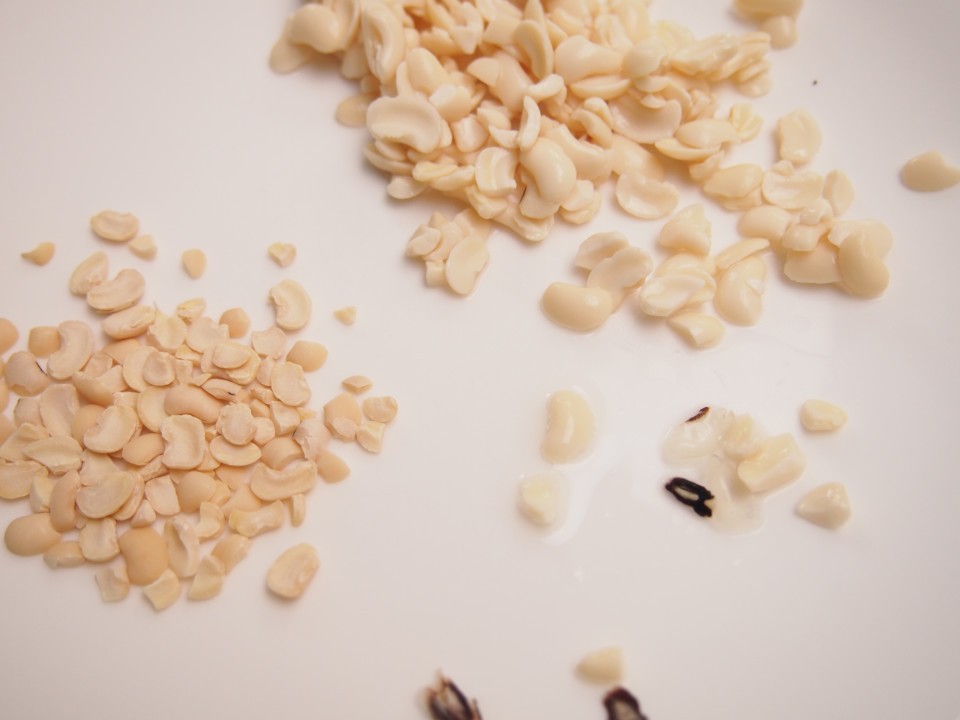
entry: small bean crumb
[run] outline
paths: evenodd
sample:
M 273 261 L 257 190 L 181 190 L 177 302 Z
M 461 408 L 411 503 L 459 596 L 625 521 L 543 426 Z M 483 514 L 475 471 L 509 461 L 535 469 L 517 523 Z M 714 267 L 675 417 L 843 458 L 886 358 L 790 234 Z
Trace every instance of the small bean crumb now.
M 151 260 L 155 258 L 157 254 L 157 246 L 152 235 L 142 235 L 133 239 L 128 245 L 131 252 L 138 257 L 145 260 Z
M 43 242 L 33 249 L 29 251 L 21 253 L 21 257 L 30 262 L 39 266 L 43 266 L 50 262 L 54 255 L 55 251 L 55 245 L 50 242 Z
M 344 379 L 342 382 L 342 386 L 352 392 L 359 394 L 371 389 L 373 384 L 371 380 L 365 376 L 361 375 L 354 375 Z
M 188 276 L 193 279 L 197 279 L 203 275 L 206 268 L 207 260 L 205 255 L 202 250 L 196 249 L 189 249 L 182 254 L 182 264 Z
M 294 261 L 296 257 L 297 251 L 295 246 L 290 243 L 272 243 L 268 248 L 268 255 L 281 267 L 285 268 L 290 266 Z
M 346 325 L 352 325 L 356 320 L 357 311 L 355 306 L 348 306 L 334 311 L 334 317 L 342 323 Z

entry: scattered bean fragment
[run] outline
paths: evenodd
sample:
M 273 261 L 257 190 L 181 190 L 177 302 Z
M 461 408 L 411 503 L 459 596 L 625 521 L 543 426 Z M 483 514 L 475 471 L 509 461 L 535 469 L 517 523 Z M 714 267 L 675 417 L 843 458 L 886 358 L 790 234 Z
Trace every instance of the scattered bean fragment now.
M 357 314 L 357 309 L 353 306 L 348 306 L 334 311 L 334 317 L 342 323 L 346 325 L 351 325 L 355 323 Z
M 579 676 L 590 682 L 607 685 L 620 682 L 623 675 L 624 656 L 623 649 L 617 646 L 612 646 L 593 651 L 584 656 L 578 664 L 576 669 Z
M 152 235 L 147 234 L 138 236 L 131 240 L 128 246 L 132 253 L 143 260 L 151 260 L 155 258 L 157 254 L 157 245 Z
M 935 192 L 944 190 L 954 186 L 960 182 L 960 168 L 949 164 L 942 154 L 936 151 L 928 151 L 908 160 L 901 170 L 901 179 L 904 185 L 910 189 L 919 192 Z
M 295 246 L 289 243 L 283 243 L 277 242 L 268 246 L 268 254 L 273 261 L 283 268 L 289 267 L 295 260 L 297 252 Z
M 125 242 L 134 238 L 139 230 L 139 220 L 131 214 L 109 210 L 105 210 L 93 216 L 90 220 L 91 229 L 100 238 L 114 242 Z
M 199 249 L 188 249 L 182 253 L 181 259 L 184 270 L 191 279 L 198 279 L 204 274 L 207 264 L 207 259 L 205 253 Z
M 21 253 L 21 257 L 30 262 L 39 266 L 44 266 L 52 260 L 56 249 L 54 244 L 50 242 L 43 242 L 32 250 Z
M 827 483 L 812 490 L 803 497 L 796 508 L 797 515 L 815 524 L 828 529 L 837 529 L 846 523 L 851 515 L 850 501 L 845 488 L 841 483 Z
M 847 415 L 843 408 L 830 402 L 817 399 L 805 401 L 801 407 L 800 416 L 802 424 L 807 430 L 815 432 L 827 432 L 839 429 L 846 423 Z
M 267 586 L 270 591 L 279 597 L 286 599 L 295 599 L 301 596 L 313 578 L 319 566 L 319 557 L 315 548 L 310 545 L 303 543 L 290 548 L 280 555 L 271 567 L 267 576 Z

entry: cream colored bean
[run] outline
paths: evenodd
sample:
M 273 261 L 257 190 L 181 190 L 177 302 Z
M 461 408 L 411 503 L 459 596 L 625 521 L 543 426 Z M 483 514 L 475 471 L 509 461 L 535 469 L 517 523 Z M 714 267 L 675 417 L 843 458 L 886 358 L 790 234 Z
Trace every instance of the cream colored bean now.
M 540 137 L 531 148 L 520 154 L 520 165 L 530 174 L 532 182 L 540 196 L 548 202 L 562 203 L 573 191 L 577 176 L 576 168 L 571 160 L 557 143 L 545 137 Z
M 840 275 L 842 287 L 853 296 L 872 298 L 882 295 L 889 283 L 889 271 L 877 251 L 876 247 L 865 233 L 858 232 L 846 238 L 840 247 L 837 259 L 837 268 Z
M 728 119 L 732 125 L 736 128 L 740 142 L 746 142 L 755 138 L 759 133 L 763 125 L 763 120 L 755 111 L 752 105 L 746 104 L 736 104 L 731 107 L 728 115 Z
M 265 408 L 265 416 L 257 416 L 258 409 L 251 403 L 251 411 L 254 416 L 254 422 L 255 432 L 253 442 L 261 447 L 274 438 L 277 434 L 277 427 L 276 420 L 270 417 L 271 413 L 270 408 Z M 260 403 L 261 407 L 264 404 Z
M 43 558 L 46 565 L 51 569 L 68 568 L 77 567 L 85 563 L 78 541 L 61 541 L 47 550 L 44 554 Z
M 503 197 L 510 194 L 517 188 L 516 175 L 518 160 L 516 152 L 498 147 L 489 147 L 482 150 L 479 154 L 476 161 L 476 184 L 481 193 L 488 197 L 494 198 Z
M 518 490 L 518 506 L 523 515 L 537 525 L 546 526 L 555 525 L 562 517 L 564 513 L 567 494 L 567 483 L 565 477 L 555 471 L 549 471 L 525 477 L 521 480 Z
M 66 380 L 84 367 L 94 352 L 94 342 L 93 333 L 90 327 L 84 323 L 76 321 L 67 321 L 60 324 L 57 329 L 57 343 L 46 343 L 46 348 L 51 350 L 46 370 L 48 375 L 55 380 Z
M 297 364 L 306 372 L 312 372 L 318 370 L 326 361 L 328 354 L 326 347 L 319 343 L 302 340 L 298 340 L 291 348 L 286 357 L 287 362 Z
M 456 293 L 462 295 L 470 294 L 474 288 L 479 276 L 489 259 L 489 251 L 484 241 L 475 235 L 467 235 L 454 245 L 445 264 L 444 271 L 447 285 Z
M 776 135 L 778 143 L 778 152 L 781 159 L 790 161 L 795 164 L 804 164 L 810 162 L 819 150 L 822 143 L 822 135 L 816 119 L 803 109 L 791 112 L 777 120 Z
M 730 266 L 719 275 L 714 305 L 720 316 L 731 323 L 739 325 L 752 325 L 757 323 L 762 312 L 762 306 L 766 266 L 762 260 L 754 254 Z
M 73 271 L 69 280 L 69 289 L 72 294 L 86 296 L 88 292 L 96 286 L 106 281 L 109 276 L 108 256 L 100 250 L 82 261 Z
M 199 540 L 203 541 L 217 536 L 222 532 L 225 520 L 223 512 L 219 506 L 212 502 L 202 502 L 199 507 L 199 512 L 200 518 L 194 528 Z
M 204 427 L 200 419 L 192 415 L 178 414 L 172 414 L 165 418 L 160 425 L 160 431 L 166 446 L 161 460 L 165 466 L 171 469 L 191 470 L 199 466 L 203 459 L 206 448 L 204 433 Z
M 346 479 L 350 473 L 349 467 L 344 460 L 331 451 L 327 450 L 322 450 L 318 455 L 316 459 L 317 472 L 324 481 L 328 483 L 337 483 Z
M 368 106 L 366 116 L 368 130 L 375 139 L 395 142 L 412 148 L 421 153 L 429 153 L 439 148 L 450 133 L 449 127 L 436 109 L 427 101 L 414 96 L 380 97 Z
M 768 240 L 772 243 L 779 243 L 794 219 L 791 213 L 781 208 L 771 205 L 762 205 L 746 211 L 741 217 L 738 223 L 738 233 L 745 238 L 763 238 Z
M 139 419 L 137 414 L 133 409 L 123 406 L 112 406 L 105 409 L 99 416 L 95 425 L 87 430 L 83 436 L 83 444 L 89 449 L 95 452 L 107 454 L 120 451 L 133 437 L 139 426 Z
M 680 335 L 691 346 L 700 349 L 704 349 L 714 347 L 722 341 L 725 334 L 725 329 L 722 323 L 715 317 L 700 312 L 681 312 L 669 317 L 668 325 Z
M 645 282 L 637 296 L 638 307 L 644 314 L 657 317 L 668 317 L 695 302 L 695 298 L 707 288 L 707 280 L 711 278 L 704 273 L 678 271 L 649 279 Z
M 204 313 L 207 304 L 205 299 L 201 298 L 194 298 L 180 303 L 177 307 L 176 312 L 177 316 L 188 323 L 198 320 Z
M 155 258 L 157 254 L 157 247 L 154 236 L 147 234 L 136 237 L 130 241 L 128 247 L 134 255 L 144 260 L 151 260 Z
M 114 339 L 120 340 L 138 337 L 146 333 L 155 318 L 155 307 L 144 305 L 135 305 L 118 312 L 112 313 L 101 321 L 101 327 L 105 334 Z
M 225 440 L 236 445 L 245 445 L 253 440 L 256 432 L 253 415 L 246 404 L 232 403 L 221 409 L 216 422 L 216 428 Z
M 134 215 L 110 210 L 105 210 L 93 216 L 90 220 L 91 229 L 100 238 L 114 242 L 125 242 L 134 238 L 139 230 L 139 221 Z
M 134 473 L 127 471 L 119 471 L 98 476 L 83 484 L 79 489 L 76 496 L 77 507 L 84 516 L 91 519 L 101 519 L 111 515 L 122 507 L 130 497 L 132 493 L 136 477 Z
M 771 37 L 771 47 L 775 49 L 785 49 L 791 47 L 797 43 L 798 34 L 795 19 L 789 16 L 782 15 L 780 16 L 773 16 L 766 19 L 761 23 L 760 29 Z
M 830 205 L 834 214 L 838 216 L 844 214 L 852 204 L 855 196 L 854 188 L 849 178 L 841 170 L 832 170 L 824 179 L 823 196 Z
M 295 460 L 303 459 L 304 455 L 300 446 L 289 434 L 274 438 L 262 447 L 262 456 L 263 464 L 275 470 L 281 470 Z
M 806 458 L 793 437 L 788 433 L 765 440 L 757 453 L 741 461 L 737 468 L 737 475 L 752 493 L 764 492 L 781 487 L 798 479 L 806 468 Z
M 828 242 L 820 241 L 812 251 L 808 252 L 789 251 L 786 255 L 783 267 L 784 275 L 794 282 L 806 284 L 824 284 L 839 283 L 841 278 L 838 266 L 838 253 L 836 248 Z
M 372 421 L 366 421 L 359 426 L 356 432 L 356 442 L 365 450 L 372 453 L 379 453 L 382 448 L 383 436 L 385 427 L 383 423 Z
M 163 537 L 166 546 L 169 567 L 179 578 L 187 578 L 195 575 L 200 561 L 199 540 L 192 524 L 182 517 L 178 516 L 170 519 L 164 524 Z
M 741 241 L 727 248 L 716 256 L 716 266 L 717 270 L 721 271 L 725 270 L 734 264 L 748 257 L 762 252 L 770 247 L 770 241 L 764 238 L 750 238 Z
M 760 451 L 765 438 L 763 432 L 754 418 L 748 414 L 741 414 L 735 416 L 728 424 L 722 435 L 722 450 L 730 458 L 738 462 L 754 455 Z
M 187 334 L 187 326 L 184 320 L 177 315 L 167 316 L 161 313 L 157 313 L 154 321 L 148 330 L 146 342 L 164 352 L 172 354 L 185 342 Z
M 211 555 L 219 559 L 223 564 L 225 569 L 225 573 L 229 573 L 239 562 L 247 556 L 252 543 L 248 538 L 238 534 L 229 534 L 219 540 L 212 551 Z
M 212 439 L 209 446 L 210 455 L 219 463 L 236 467 L 246 467 L 258 461 L 261 457 L 261 449 L 253 441 L 242 445 L 232 444 L 224 438 L 219 436 Z
M 618 203 L 623 210 L 636 217 L 643 219 L 656 219 L 664 217 L 672 212 L 677 206 L 679 199 L 679 193 L 676 187 L 670 183 L 654 180 L 643 174 L 632 172 L 619 176 L 616 185 L 615 194 Z
M 187 513 L 193 513 L 198 511 L 202 503 L 209 501 L 213 496 L 216 489 L 216 480 L 209 474 L 197 471 L 188 471 L 179 477 L 176 487 L 176 491 L 181 511 Z
M 4 534 L 4 541 L 7 548 L 11 553 L 21 556 L 28 556 L 42 554 L 58 543 L 61 538 L 60 533 L 54 529 L 48 513 L 35 513 L 29 515 L 16 518 L 8 525 Z
M 619 307 L 627 295 L 639 286 L 653 270 L 653 261 L 649 254 L 639 248 L 627 247 L 616 252 L 610 257 L 599 261 L 589 273 L 586 284 L 588 288 L 598 287 L 607 291 L 610 295 L 614 308 Z
M 76 503 L 76 497 L 80 487 L 80 479 L 77 472 L 69 472 L 58 479 L 51 491 L 50 502 L 50 518 L 53 528 L 59 532 L 65 532 L 74 528 L 77 522 Z
M 106 562 L 116 557 L 120 553 L 117 532 L 117 522 L 111 518 L 106 518 L 101 520 L 87 520 L 79 532 L 79 542 L 82 554 L 87 561 L 94 562 Z
M 319 567 L 319 557 L 315 548 L 307 544 L 299 544 L 287 550 L 278 557 L 271 567 L 267 576 L 267 587 L 274 594 L 285 599 L 294 599 L 300 597 L 315 575 Z
M 23 448 L 36 441 L 49 437 L 49 433 L 41 427 L 29 422 L 25 422 L 20 424 L 0 446 L 0 459 L 15 462 L 28 459 L 22 452 Z
M 541 455 L 547 462 L 559 464 L 572 462 L 580 458 L 585 454 L 592 442 L 595 429 L 595 421 L 592 409 L 585 398 L 578 392 L 569 390 L 552 393 L 547 402 L 548 417 L 546 433 L 541 444 Z
M 622 681 L 624 670 L 624 656 L 623 649 L 615 646 L 592 651 L 581 659 L 576 668 L 578 675 L 585 680 L 602 685 L 613 685 Z
M 398 408 L 398 404 L 395 398 L 388 396 L 367 398 L 363 402 L 362 409 L 364 414 L 369 419 L 377 422 L 388 423 L 393 420 L 396 415 Z
M 776 172 L 767 172 L 764 176 L 761 189 L 765 200 L 771 204 L 787 210 L 798 210 L 808 206 L 821 196 L 824 180 L 819 174 L 812 172 L 798 172 L 787 175 Z
M 179 385 L 169 389 L 164 398 L 164 410 L 169 415 L 191 415 L 204 423 L 211 424 L 215 423 L 224 404 L 207 393 L 200 387 Z
M 612 231 L 593 234 L 581 243 L 574 261 L 575 266 L 590 271 L 601 261 L 612 256 L 617 252 L 630 246 L 626 238 L 621 232 Z
M 613 309 L 613 302 L 609 292 L 600 288 L 585 288 L 558 282 L 550 285 L 544 293 L 541 302 L 541 306 L 544 312 L 551 321 L 566 328 L 583 332 L 593 330 L 601 326 L 610 315 Z
M 30 352 L 20 351 L 14 353 L 9 357 L 3 370 L 6 383 L 10 390 L 21 396 L 31 397 L 38 395 L 50 385 L 50 379 L 40 367 L 36 359 Z
M 113 313 L 131 307 L 144 295 L 145 283 L 143 276 L 137 271 L 132 269 L 122 269 L 113 279 L 102 282 L 91 288 L 86 295 L 88 305 L 99 313 Z
M 357 309 L 353 306 L 348 306 L 334 311 L 333 315 L 337 320 L 346 325 L 351 325 L 355 323 L 357 315 Z
M 893 244 L 892 234 L 885 224 L 878 220 L 858 220 L 854 221 L 836 221 L 826 238 L 830 243 L 838 248 L 850 237 L 857 235 L 865 235 L 865 245 L 871 253 L 883 259 L 888 254 Z
M 253 469 L 250 480 L 250 488 L 257 497 L 266 502 L 286 499 L 296 494 L 308 492 L 315 485 L 317 475 L 316 468 L 312 462 L 300 462 L 280 470 L 275 470 L 261 463 L 256 465 Z
M 278 242 L 270 244 L 267 250 L 270 258 L 279 266 L 283 268 L 289 267 L 295 260 L 297 251 L 295 246 L 289 243 L 282 243 Z
M 188 249 L 182 253 L 181 258 L 182 265 L 187 275 L 192 279 L 198 279 L 204 274 L 207 264 L 207 259 L 205 253 L 199 249 Z
M 168 386 L 174 383 L 176 379 L 175 362 L 173 356 L 166 353 L 156 351 L 146 356 L 142 370 L 142 376 L 144 381 L 148 384 L 157 387 L 163 387 Z
M 903 167 L 901 171 L 901 179 L 904 185 L 912 190 L 920 192 L 933 192 L 945 190 L 960 183 L 960 168 L 949 164 L 940 152 L 930 151 L 910 159 Z
M 358 394 L 364 393 L 372 388 L 373 382 L 367 377 L 363 375 L 353 375 L 344 379 L 341 383 L 343 387 L 351 392 Z
M 203 353 L 218 342 L 228 339 L 229 329 L 224 325 L 219 324 L 207 317 L 200 317 L 189 325 L 186 342 L 191 349 L 199 353 Z
M 149 500 L 144 497 L 138 507 L 130 521 L 131 526 L 135 528 L 148 527 L 152 527 L 157 518 L 157 514 Z
M 60 348 L 60 338 L 57 328 L 49 326 L 36 327 L 31 328 L 28 334 L 27 350 L 35 356 L 39 358 L 47 358 L 54 353 Z
M 148 585 L 157 580 L 168 567 L 168 555 L 166 543 L 161 535 L 151 528 L 134 528 L 123 533 L 118 540 L 121 555 L 124 557 L 127 573 L 131 584 L 143 586 Z
M 188 590 L 187 596 L 189 600 L 198 601 L 211 599 L 220 593 L 226 572 L 224 564 L 221 560 L 213 556 L 203 556 L 200 561 L 195 575 Z
M 294 280 L 287 279 L 282 281 L 271 289 L 269 295 L 271 303 L 275 306 L 276 316 L 276 325 L 285 330 L 298 330 L 304 327 L 309 321 L 311 313 L 312 304 L 309 296 L 303 287 Z
M 331 438 L 330 432 L 319 418 L 313 418 L 301 422 L 293 434 L 294 441 L 300 446 L 303 456 L 308 460 L 316 462 L 320 452 L 326 448 Z M 365 400 L 363 413 L 367 413 Z
M 304 376 L 304 370 L 300 365 L 290 362 L 277 362 L 271 373 L 271 388 L 276 398 L 286 404 L 294 407 L 305 404 L 310 398 L 311 394 L 309 385 Z
M 703 189 L 706 194 L 720 202 L 742 199 L 748 196 L 762 186 L 764 179 L 764 171 L 756 164 L 739 164 L 719 169 L 704 182 Z
M 13 462 L 5 461 L 0 462 L 0 499 L 7 500 L 13 500 L 28 497 L 31 486 L 37 478 L 47 477 L 48 473 L 47 469 L 39 463 L 31 460 L 22 460 Z
M 701 254 L 708 254 L 710 250 L 712 228 L 710 223 L 705 216 L 703 206 L 698 203 L 681 210 L 664 225 L 659 234 L 658 241 L 660 245 L 669 249 L 691 252 Z
M 121 565 L 96 568 L 94 576 L 103 602 L 118 602 L 123 600 L 128 596 L 130 584 L 125 567 Z
M 235 532 L 248 538 L 252 538 L 265 532 L 274 530 L 282 526 L 286 516 L 286 512 L 283 504 L 279 499 L 270 504 L 253 511 L 246 511 L 235 509 L 231 511 L 228 520 L 230 528 Z
M 361 421 L 361 409 L 354 395 L 350 393 L 342 393 L 324 404 L 324 423 L 334 436 L 346 440 L 352 440 L 356 430 Z M 353 425 L 353 434 L 346 430 L 344 423 Z
M 796 512 L 798 516 L 815 524 L 828 529 L 837 529 L 846 523 L 851 515 L 850 501 L 845 487 L 840 483 L 827 483 L 813 489 L 802 498 L 796 508 Z
M 826 401 L 813 399 L 805 401 L 801 407 L 800 418 L 805 429 L 814 432 L 831 432 L 840 428 L 847 422 L 847 415 L 843 408 L 835 404 Z
M 168 568 L 152 583 L 146 586 L 143 591 L 145 598 L 149 601 L 156 611 L 162 611 L 174 604 L 179 597 L 181 589 L 180 581 L 176 574 Z
M 54 475 L 61 475 L 72 470 L 80 470 L 82 448 L 73 438 L 65 436 L 56 436 L 35 441 L 23 447 L 21 451 L 24 456 L 39 463 Z

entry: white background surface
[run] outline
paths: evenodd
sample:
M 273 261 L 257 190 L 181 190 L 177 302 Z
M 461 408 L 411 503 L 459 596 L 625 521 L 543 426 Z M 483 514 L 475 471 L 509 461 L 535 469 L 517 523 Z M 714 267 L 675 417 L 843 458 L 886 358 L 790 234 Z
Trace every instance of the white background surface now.
M 880 217 L 894 230 L 893 284 L 880 302 L 855 301 L 834 292 L 791 288 L 771 272 L 764 317 L 756 328 L 731 329 L 721 349 L 694 355 L 664 326 L 640 322 L 626 309 L 593 335 L 577 336 L 550 325 L 538 311 L 539 296 L 550 281 L 569 278 L 576 245 L 591 232 L 618 228 L 650 250 L 660 224 L 631 220 L 607 201 L 603 215 L 584 228 L 561 227 L 537 248 L 498 232 L 491 239 L 492 259 L 474 296 L 462 301 L 422 286 L 422 268 L 401 257 L 408 234 L 435 208 L 430 201 L 389 202 L 384 180 L 361 161 L 362 132 L 335 125 L 333 108 L 352 91 L 330 65 L 279 78 L 268 71 L 265 56 L 294 2 L 3 2 L 0 6 L 0 312 L 22 328 L 93 316 L 65 288 L 70 269 L 97 248 L 109 252 L 113 269 L 136 266 L 148 279 L 148 299 L 168 311 L 185 298 L 204 295 L 212 315 L 241 304 L 261 328 L 271 322 L 266 290 L 284 275 L 299 279 L 314 295 L 315 318 L 303 336 L 326 343 L 331 359 L 312 380 L 318 407 L 348 374 L 363 372 L 402 406 L 379 458 L 346 447 L 352 478 L 309 495 L 307 522 L 260 538 L 215 600 L 154 613 L 135 589 L 121 605 L 102 605 L 89 567 L 51 572 L 39 560 L 0 555 L 0 711 L 3 718 L 423 718 L 417 693 L 441 668 L 479 701 L 488 719 L 601 717 L 602 689 L 585 685 L 571 671 L 582 653 L 609 643 L 623 644 L 628 660 L 626 681 L 651 719 L 954 720 L 960 712 L 960 573 L 956 445 L 960 340 L 956 294 L 958 189 L 935 195 L 911 194 L 897 182 L 901 162 L 933 147 L 960 162 L 956 84 L 960 6 L 947 0 L 808 2 L 797 48 L 774 54 L 775 90 L 756 105 L 767 121 L 763 138 L 736 156 L 769 162 L 774 118 L 800 105 L 819 118 L 826 138 L 815 169 L 844 168 L 859 192 L 849 217 Z M 665 495 L 658 446 L 668 426 L 710 402 L 756 415 L 770 432 L 796 431 L 811 461 L 805 478 L 768 502 L 763 531 L 744 537 L 720 536 Z M 601 449 L 568 476 L 587 498 L 558 537 L 544 537 L 515 513 L 513 496 L 519 475 L 545 468 L 538 455 L 547 392 L 573 385 L 587 391 L 601 419 Z M 297 604 L 277 603 L 264 590 L 265 571 L 279 551 L 300 540 L 318 546 L 323 566 L 308 594 Z M 93 239 L 87 217 L 105 207 L 133 211 L 161 248 L 153 263 Z M 792 516 L 796 500 L 817 483 L 845 481 L 856 515 L 840 533 L 827 533 Z M 724 3 L 659 1 L 653 17 L 682 20 L 700 34 L 739 28 Z M 849 410 L 849 426 L 830 438 L 803 435 L 796 416 L 800 402 L 812 396 L 834 399 Z M 178 255 L 189 246 L 206 250 L 210 268 L 199 282 L 186 279 Z M 284 272 L 265 259 L 266 245 L 279 239 L 298 245 L 298 262 Z M 45 269 L 22 262 L 17 254 L 46 240 L 57 242 L 57 256 Z M 734 242 L 733 217 L 712 207 L 715 248 Z M 342 327 L 330 312 L 349 303 L 360 308 L 356 326 Z M 25 511 L 25 504 L 0 506 L 3 523 Z

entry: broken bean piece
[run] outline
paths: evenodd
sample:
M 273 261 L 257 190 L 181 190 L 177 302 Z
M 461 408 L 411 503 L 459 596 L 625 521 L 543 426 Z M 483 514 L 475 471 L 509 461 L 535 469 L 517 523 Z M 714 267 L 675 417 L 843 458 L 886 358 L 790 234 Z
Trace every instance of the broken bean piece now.
M 204 274 L 207 264 L 207 259 L 205 253 L 199 249 L 190 249 L 183 252 L 181 258 L 183 267 L 187 275 L 192 279 L 198 279 Z
M 607 685 L 620 682 L 623 676 L 624 654 L 622 648 L 614 646 L 593 651 L 584 656 L 578 664 L 576 669 L 579 676 L 590 682 Z
M 21 253 L 22 258 L 38 266 L 44 266 L 52 260 L 56 249 L 54 244 L 50 242 L 43 242 L 32 250 Z
M 267 579 L 267 586 L 270 591 L 279 597 L 290 600 L 300 597 L 312 580 L 319 566 L 319 557 L 315 547 L 302 543 L 291 548 L 282 553 L 273 564 L 268 572 Z
M 273 261 L 278 265 L 283 268 L 289 267 L 295 260 L 297 251 L 295 246 L 289 243 L 283 243 L 277 242 L 268 246 L 268 254 Z
M 797 515 L 815 524 L 828 529 L 837 529 L 846 523 L 851 515 L 850 501 L 845 488 L 841 483 L 827 483 L 812 490 L 803 497 L 796 508 Z
M 110 210 L 105 210 L 93 216 L 90 220 L 91 229 L 100 238 L 114 242 L 125 242 L 134 238 L 139 230 L 139 221 L 134 215 Z

